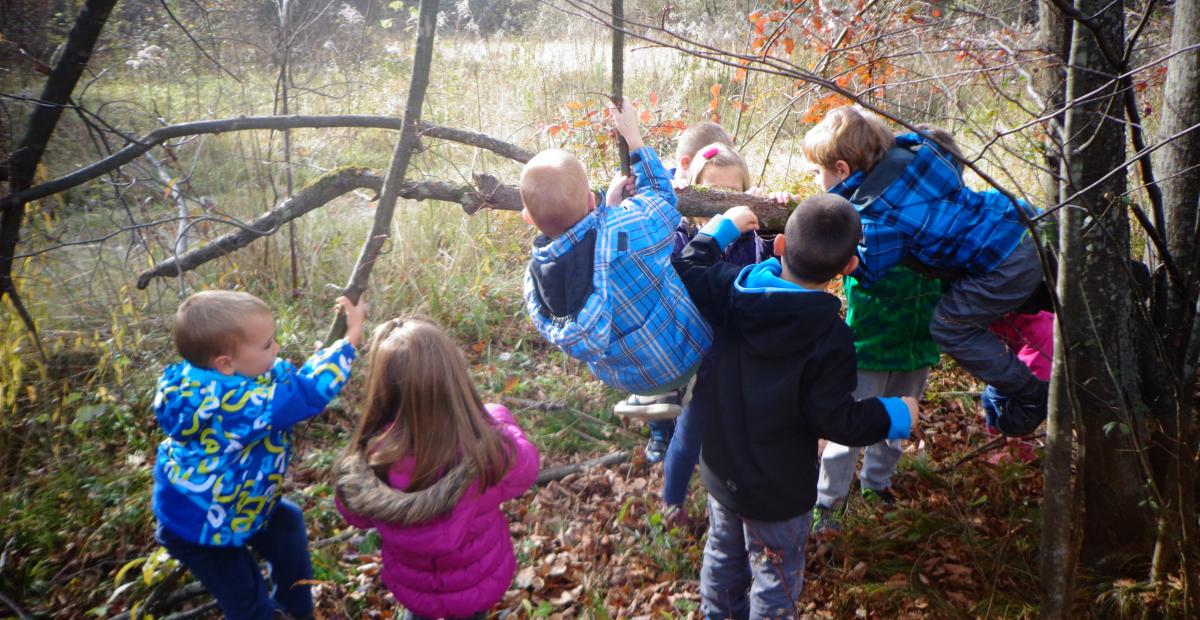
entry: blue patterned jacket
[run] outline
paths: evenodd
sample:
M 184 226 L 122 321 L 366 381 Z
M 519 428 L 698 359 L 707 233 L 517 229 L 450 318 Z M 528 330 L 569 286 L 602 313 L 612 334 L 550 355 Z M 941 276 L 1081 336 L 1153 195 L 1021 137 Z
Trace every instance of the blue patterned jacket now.
M 615 388 L 643 394 L 678 380 L 699 364 L 712 339 L 711 329 L 695 308 L 671 263 L 675 227 L 681 221 L 670 179 L 654 150 L 644 147 L 631 153 L 632 170 L 636 178 L 635 194 L 616 206 L 601 205 L 556 239 L 537 237 L 523 287 L 527 312 L 541 334 L 571 357 L 584 361 L 600 380 Z
M 857 171 L 829 191 L 850 199 L 861 215 L 864 237 L 859 249 L 860 268 L 852 275 L 867 287 L 909 255 L 925 265 L 939 270 L 960 271 L 976 275 L 990 272 L 1016 248 L 1027 231 L 1021 220 L 1019 208 L 1032 216 L 1034 211 L 1023 202 L 1014 203 L 997 191 L 975 191 L 964 185 L 958 164 L 941 146 L 914 133 L 897 136 L 896 146 L 869 172 Z
M 178 536 L 198 544 L 218 546 L 241 546 L 262 527 L 277 503 L 290 455 L 291 426 L 319 413 L 347 382 L 356 351 L 345 339 L 314 354 L 299 371 L 286 360 L 277 359 L 271 371 L 259 377 L 227 376 L 213 370 L 198 368 L 185 361 L 166 367 L 159 382 L 153 407 L 159 424 L 168 437 L 159 444 L 156 458 L 153 509 L 161 524 Z

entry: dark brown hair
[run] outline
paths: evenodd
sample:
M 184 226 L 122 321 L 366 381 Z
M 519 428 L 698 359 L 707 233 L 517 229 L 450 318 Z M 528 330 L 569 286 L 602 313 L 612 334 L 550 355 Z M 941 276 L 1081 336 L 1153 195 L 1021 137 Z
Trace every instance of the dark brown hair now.
M 826 193 L 810 197 L 802 200 L 789 217 L 785 227 L 786 240 L 784 261 L 791 274 L 807 282 L 824 283 L 838 275 L 855 255 L 858 243 L 862 235 L 860 216 L 851 203 L 839 195 Z

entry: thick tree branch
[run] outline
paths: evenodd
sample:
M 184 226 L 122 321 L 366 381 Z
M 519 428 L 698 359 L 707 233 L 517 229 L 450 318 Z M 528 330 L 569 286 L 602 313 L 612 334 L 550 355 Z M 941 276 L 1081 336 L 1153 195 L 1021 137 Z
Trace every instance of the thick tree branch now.
M 424 100 L 429 81 L 437 22 L 438 0 L 421 0 L 420 5 L 413 65 L 401 134 L 393 154 L 384 183 L 372 228 L 367 237 L 342 294 L 356 304 L 365 290 L 372 269 L 391 233 L 391 222 L 399 191 L 404 181 L 412 155 L 419 142 L 419 124 Z M 339 313 L 330 327 L 325 342 L 333 342 L 346 334 L 346 315 Z
M 157 128 L 105 158 L 61 177 L 0 197 L 0 206 L 28 202 L 61 192 L 115 170 L 166 141 L 187 136 L 249 130 L 278 130 L 304 128 L 377 128 L 401 130 L 403 123 L 401 118 L 378 115 L 292 115 L 288 116 L 254 116 L 183 123 Z M 523 163 L 532 158 L 532 153 L 518 146 L 487 135 L 425 123 L 419 123 L 419 135 L 451 141 L 488 150 L 507 158 Z

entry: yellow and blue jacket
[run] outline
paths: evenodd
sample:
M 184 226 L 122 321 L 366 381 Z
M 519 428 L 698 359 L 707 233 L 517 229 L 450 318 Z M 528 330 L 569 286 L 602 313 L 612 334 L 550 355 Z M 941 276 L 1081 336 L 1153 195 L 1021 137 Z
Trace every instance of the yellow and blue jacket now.
M 314 354 L 298 371 L 292 363 L 278 358 L 270 371 L 258 377 L 226 376 L 214 370 L 199 368 L 185 361 L 166 367 L 159 382 L 153 407 L 159 424 L 167 436 L 157 448 L 153 509 L 159 522 L 173 533 L 199 545 L 232 546 L 242 545 L 264 525 L 279 497 L 290 454 L 291 426 L 319 413 L 348 381 L 356 349 L 344 339 Z

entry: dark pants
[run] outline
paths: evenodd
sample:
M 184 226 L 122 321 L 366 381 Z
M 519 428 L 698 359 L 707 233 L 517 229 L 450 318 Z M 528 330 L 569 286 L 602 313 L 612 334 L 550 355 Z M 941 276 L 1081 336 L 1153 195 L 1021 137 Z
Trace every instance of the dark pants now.
M 312 616 L 313 607 L 310 585 L 294 585 L 296 581 L 312 579 L 312 572 L 306 530 L 301 509 L 291 502 L 281 499 L 263 528 L 248 540 L 248 546 L 219 546 L 201 545 L 182 539 L 160 525 L 156 534 L 158 541 L 176 559 L 186 566 L 217 601 L 225 617 L 231 619 L 271 619 L 277 606 L 297 619 Z M 270 576 L 275 586 L 269 593 L 260 568 L 250 548 L 267 560 Z
M 665 503 L 671 505 L 681 505 L 685 502 L 691 477 L 699 461 L 706 417 L 709 413 L 709 403 L 699 402 L 693 398 L 684 406 L 682 414 L 675 421 L 675 429 L 664 459 L 664 474 L 662 496 Z
M 1027 236 L 1013 252 L 990 272 L 982 275 L 967 275 L 954 282 L 936 307 L 930 326 L 931 335 L 940 348 L 966 370 L 984 382 L 993 385 L 1003 393 L 1020 398 L 1036 392 L 1037 380 L 1030 370 L 998 336 L 989 330 L 990 326 L 1006 314 L 1020 307 L 1042 283 L 1043 278 L 1033 239 Z

